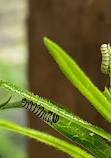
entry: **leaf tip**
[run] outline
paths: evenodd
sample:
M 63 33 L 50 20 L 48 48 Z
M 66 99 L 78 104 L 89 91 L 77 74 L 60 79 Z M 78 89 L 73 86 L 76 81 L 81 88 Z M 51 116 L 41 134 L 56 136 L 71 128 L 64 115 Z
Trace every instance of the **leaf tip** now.
M 45 36 L 44 38 L 43 36 L 43 40 L 45 44 L 46 44 L 49 39 Z
M 52 45 L 52 41 L 47 37 L 45 37 L 43 38 L 44 42 L 44 45 L 45 43 L 46 47 L 50 47 L 48 46 Z

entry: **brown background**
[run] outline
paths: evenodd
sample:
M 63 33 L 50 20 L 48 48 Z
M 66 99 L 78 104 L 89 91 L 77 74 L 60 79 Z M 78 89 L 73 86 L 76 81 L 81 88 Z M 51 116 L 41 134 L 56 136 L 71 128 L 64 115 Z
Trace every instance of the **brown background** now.
M 29 74 L 30 90 L 38 94 L 43 97 L 54 100 L 60 103 L 65 106 L 71 110 L 77 115 L 86 120 L 90 122 L 106 129 L 110 131 L 109 125 L 107 121 L 105 121 L 89 102 L 82 95 L 66 78 L 62 73 L 58 66 L 48 52 L 43 43 L 43 38 L 45 35 L 57 43 L 69 53 L 100 90 L 104 90 L 104 85 L 108 86 L 108 76 L 101 73 L 100 68 L 101 62 L 100 45 L 103 43 L 110 43 L 111 35 L 111 21 L 110 17 L 111 11 L 111 1 L 107 0 L 107 2 L 98 0 L 94 1 L 94 0 L 57 0 L 29 0 L 29 7 L 28 28 L 29 50 Z M 34 140 L 30 140 L 29 145 L 30 154 L 30 158 L 51 158 L 49 157 L 58 158 L 63 158 L 70 157 L 60 151 L 55 150 L 53 147 L 47 146 L 41 143 L 38 143 Z M 60 137 L 60 134 L 56 133 L 51 127 L 49 127 L 39 119 L 29 113 L 30 125 L 32 127 L 45 132 L 50 133 L 55 136 Z M 63 140 L 65 138 L 62 136 Z

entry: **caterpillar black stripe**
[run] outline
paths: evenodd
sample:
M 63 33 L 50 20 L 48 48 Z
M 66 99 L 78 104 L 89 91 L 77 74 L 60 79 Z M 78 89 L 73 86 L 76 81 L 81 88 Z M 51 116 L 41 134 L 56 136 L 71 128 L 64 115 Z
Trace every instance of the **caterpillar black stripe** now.
M 48 112 L 43 108 L 45 107 L 41 107 L 43 106 L 36 104 L 38 103 L 32 103 L 34 102 L 27 100 L 29 99 L 24 98 L 23 100 L 22 98 L 22 107 L 26 107 L 24 108 L 29 110 L 38 116 L 38 117 L 47 122 L 50 122 L 52 126 L 52 123 L 56 123 L 59 119 L 59 116 L 55 113 L 51 112 L 53 111 L 48 111 Z
M 108 48 L 109 45 L 105 44 L 102 44 L 100 48 L 102 54 L 102 58 L 101 69 L 102 73 L 109 74 L 110 72 L 110 53 L 108 52 L 110 52 Z

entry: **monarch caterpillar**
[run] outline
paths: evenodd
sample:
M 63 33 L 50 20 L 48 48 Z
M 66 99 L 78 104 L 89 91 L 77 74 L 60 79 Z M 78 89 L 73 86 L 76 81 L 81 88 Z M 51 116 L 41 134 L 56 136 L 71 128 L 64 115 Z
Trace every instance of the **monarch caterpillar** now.
M 110 56 L 109 43 L 108 45 L 106 44 L 102 44 L 100 48 L 102 54 L 102 58 L 101 69 L 102 73 L 109 74 L 110 72 Z
M 24 108 L 27 109 L 34 113 L 35 114 L 40 118 L 48 123 L 49 122 L 50 122 L 52 126 L 52 123 L 55 123 L 59 120 L 59 116 L 55 113 L 51 112 L 53 111 L 48 111 L 48 112 L 43 108 L 45 107 L 41 107 L 43 106 L 36 104 L 38 103 L 32 103 L 34 102 L 27 100 L 29 99 L 24 98 L 23 100 L 22 98 L 22 107 L 26 107 Z

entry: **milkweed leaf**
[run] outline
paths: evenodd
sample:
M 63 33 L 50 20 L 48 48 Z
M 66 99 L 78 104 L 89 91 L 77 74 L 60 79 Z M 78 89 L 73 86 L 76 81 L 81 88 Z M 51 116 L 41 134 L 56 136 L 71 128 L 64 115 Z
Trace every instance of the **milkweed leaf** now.
M 0 121 L 0 127 L 2 127 L 12 131 L 16 131 L 14 132 L 20 133 L 32 138 L 37 139 L 37 140 L 49 145 L 53 146 L 54 147 L 67 153 L 72 157 L 81 158 L 96 158 L 90 154 L 89 154 L 85 151 L 81 149 L 80 148 L 68 143 L 67 142 L 55 137 L 45 133 L 35 130 L 23 127 L 16 124 L 1 120 Z
M 49 39 L 45 37 L 44 40 L 44 42 L 49 51 L 53 57 L 59 65 L 62 71 L 73 85 L 86 97 L 99 112 L 110 122 L 111 122 L 111 104 L 103 94 L 91 81 L 80 68 L 74 60 L 61 48 L 55 43 Z
M 98 157 L 104 158 L 102 156 L 106 157 L 106 155 L 111 155 L 111 150 L 109 146 L 98 136 L 97 137 L 96 133 L 101 136 L 102 136 L 110 141 L 111 139 L 111 135 L 107 132 L 102 129 L 90 124 L 71 113 L 71 112 L 60 105 L 52 101 L 49 101 L 31 93 L 17 86 L 6 81 L 0 81 L 2 87 L 4 87 L 14 92 L 16 92 L 26 98 L 33 101 L 34 102 L 39 104 L 44 107 L 48 110 L 50 110 L 58 114 L 59 116 L 59 121 L 51 126 L 67 137 L 72 140 L 78 143 L 89 150 Z M 22 106 L 21 102 L 17 102 L 17 107 L 22 107 Z M 9 108 L 12 108 L 12 106 L 16 107 L 13 102 L 13 105 L 9 104 Z M 8 108 L 8 103 L 7 106 Z M 78 128 L 78 132 L 77 130 Z M 78 133 L 78 137 L 77 135 Z
M 111 141 L 111 135 L 103 129 L 93 125 L 87 122 L 75 115 L 71 112 L 60 105 L 52 102 L 40 97 L 37 95 L 35 95 L 32 93 L 9 82 L 8 81 L 0 80 L 0 86 L 5 88 L 11 91 L 15 92 L 19 94 L 23 97 L 28 99 L 44 107 L 48 110 L 52 111 L 56 113 L 60 116 L 65 118 L 72 122 L 73 122 L 91 131 L 103 137 L 104 138 L 105 138 L 110 141 Z
M 11 99 L 12 96 L 11 95 L 8 99 L 8 101 L 7 99 L 4 103 L 0 104 L 0 108 L 4 107 L 7 103 L 8 104 Z

